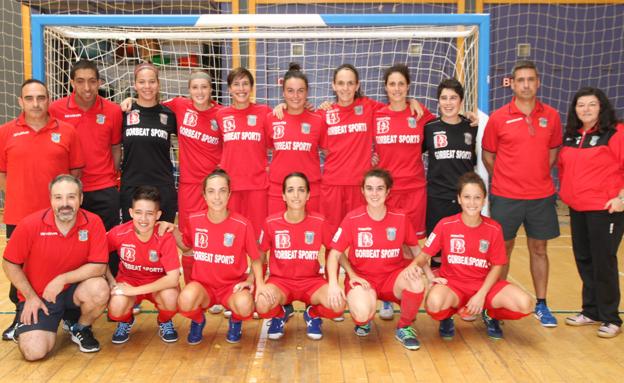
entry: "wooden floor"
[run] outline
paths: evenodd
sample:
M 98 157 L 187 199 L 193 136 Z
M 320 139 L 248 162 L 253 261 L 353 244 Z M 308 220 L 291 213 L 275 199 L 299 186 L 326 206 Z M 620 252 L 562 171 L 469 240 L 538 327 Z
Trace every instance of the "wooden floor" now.
M 573 262 L 567 217 L 561 216 L 562 237 L 550 242 L 549 250 L 551 265 L 548 303 L 556 312 L 560 325 L 553 329 L 542 328 L 532 316 L 516 322 L 508 321 L 503 326 L 505 338 L 499 341 L 490 341 L 480 320 L 470 323 L 456 319 L 457 333 L 453 341 L 442 341 L 437 334 L 437 323 L 424 314 L 420 314 L 415 324 L 422 344 L 420 351 L 406 351 L 394 338 L 393 332 L 396 321 L 388 322 L 376 319 L 370 336 L 363 338 L 355 336 L 350 318 L 341 323 L 324 321 L 324 338 L 320 341 L 307 340 L 300 310 L 286 325 L 286 335 L 279 342 L 266 339 L 267 322 L 255 319 L 244 323 L 242 342 L 234 346 L 226 342 L 227 321 L 223 315 L 209 315 L 203 343 L 191 347 L 185 342 L 189 321 L 179 315 L 174 318 L 181 340 L 173 344 L 164 344 L 157 335 L 156 316 L 148 305 L 143 306 L 150 311 L 138 315 L 129 343 L 115 346 L 109 341 L 115 325 L 101 318 L 94 325 L 95 334 L 102 344 L 101 352 L 93 354 L 82 354 L 65 333 L 59 330 L 56 349 L 48 359 L 34 363 L 24 362 L 15 344 L 11 342 L 0 342 L 0 381 L 41 382 L 90 381 L 113 382 L 149 381 L 156 382 L 346 382 L 479 382 L 483 381 L 506 382 L 621 382 L 624 375 L 624 335 L 608 340 L 596 337 L 596 327 L 572 328 L 563 324 L 566 314 L 578 310 L 580 302 L 580 281 Z M 532 292 L 525 241 L 521 234 L 512 257 L 511 280 Z M 0 278 L 0 328 L 5 328 L 12 319 L 13 309 L 4 292 L 8 290 L 7 278 L 2 274 Z M 624 270 L 620 255 L 620 270 Z

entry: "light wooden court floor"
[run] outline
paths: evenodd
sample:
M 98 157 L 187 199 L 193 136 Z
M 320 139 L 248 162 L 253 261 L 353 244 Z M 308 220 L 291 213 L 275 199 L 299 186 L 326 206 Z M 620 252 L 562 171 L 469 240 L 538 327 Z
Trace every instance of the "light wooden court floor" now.
M 549 244 L 551 267 L 548 302 L 561 324 L 555 329 L 542 328 L 532 316 L 516 322 L 508 321 L 503 326 L 505 338 L 499 341 L 490 341 L 480 320 L 470 323 L 456 319 L 457 333 L 452 341 L 442 341 L 437 334 L 437 323 L 421 312 L 415 324 L 423 347 L 417 351 L 406 351 L 394 338 L 393 330 L 398 316 L 391 322 L 375 319 L 371 335 L 365 338 L 355 336 L 350 318 L 340 324 L 326 320 L 323 325 L 324 337 L 321 341 L 307 340 L 300 305 L 297 313 L 285 327 L 286 335 L 279 342 L 266 339 L 267 323 L 259 319 L 244 323 L 242 341 L 236 345 L 226 343 L 227 320 L 221 315 L 208 315 L 203 342 L 195 347 L 185 344 L 189 321 L 179 315 L 174 319 L 181 339 L 175 344 L 164 344 L 157 335 L 156 316 L 152 308 L 144 304 L 146 311 L 138 316 L 129 342 L 123 345 L 114 345 L 109 341 L 115 325 L 100 317 L 93 329 L 103 347 L 95 354 L 82 354 L 61 329 L 52 356 L 43 361 L 32 363 L 25 362 L 13 342 L 0 342 L 0 381 L 5 382 L 171 382 L 490 382 L 621 382 L 624 375 L 624 334 L 610 341 L 596 337 L 596 327 L 573 328 L 563 324 L 565 316 L 578 310 L 580 303 L 580 281 L 573 262 L 567 217 L 561 216 L 562 236 Z M 512 260 L 511 280 L 532 292 L 525 237 L 520 234 Z M 12 320 L 13 309 L 5 293 L 9 287 L 3 273 L 0 277 L 0 328 L 4 329 Z M 620 270 L 624 270 L 620 256 Z

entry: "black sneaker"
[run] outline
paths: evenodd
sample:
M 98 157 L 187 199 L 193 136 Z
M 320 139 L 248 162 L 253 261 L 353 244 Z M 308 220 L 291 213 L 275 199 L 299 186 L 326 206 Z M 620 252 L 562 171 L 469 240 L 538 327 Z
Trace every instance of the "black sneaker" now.
M 15 317 L 13 322 L 10 325 L 10 326 L 5 329 L 2 334 L 2 340 L 7 341 L 15 340 L 14 339 L 15 328 L 17 323 L 17 317 Z
M 78 323 L 71 327 L 71 338 L 73 342 L 79 345 L 80 351 L 85 353 L 96 352 L 100 350 L 100 346 L 99 342 L 95 338 L 92 331 L 91 326 L 86 326 L 81 329 L 78 329 Z

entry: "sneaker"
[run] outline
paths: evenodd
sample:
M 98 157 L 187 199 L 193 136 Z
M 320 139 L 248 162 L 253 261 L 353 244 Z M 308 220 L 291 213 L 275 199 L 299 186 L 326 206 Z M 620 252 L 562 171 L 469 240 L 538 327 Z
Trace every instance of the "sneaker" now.
M 550 310 L 546 305 L 542 303 L 537 303 L 535 309 L 534 316 L 538 319 L 543 327 L 557 327 L 557 320 L 552 314 Z
M 100 345 L 96 338 L 94 337 L 91 326 L 85 326 L 78 330 L 78 324 L 74 324 L 71 329 L 71 338 L 73 342 L 79 345 L 80 351 L 85 353 L 96 352 L 100 350 Z
M 212 306 L 211 306 L 208 311 L 212 314 L 218 314 L 222 312 L 224 308 L 223 307 L 222 305 L 216 304 Z
M 14 340 L 14 336 L 15 330 L 17 323 L 17 317 L 15 317 L 13 322 L 3 331 L 2 336 L 2 340 L 8 341 L 13 340 Z
M 363 337 L 368 336 L 371 330 L 371 324 L 369 323 L 367 323 L 363 325 L 356 325 L 354 329 L 355 334 L 358 336 Z
M 134 317 L 131 322 L 118 322 L 117 327 L 112 337 L 112 343 L 117 344 L 122 344 L 128 341 L 131 329 L 134 323 Z
M 483 310 L 482 314 L 482 318 L 485 325 L 486 325 L 487 331 L 488 336 L 493 339 L 503 339 L 503 332 L 501 328 L 500 329 L 500 324 L 498 320 L 492 318 L 488 315 L 487 310 Z
M 229 326 L 228 331 L 226 337 L 226 341 L 230 343 L 239 343 L 242 336 L 242 321 L 230 318 L 229 321 Z
M 440 336 L 444 339 L 449 339 L 449 340 L 453 338 L 455 334 L 455 330 L 454 321 L 452 317 L 450 317 L 440 321 L 439 326 L 439 332 Z
M 407 327 L 397 328 L 395 334 L 395 338 L 403 344 L 403 346 L 409 350 L 418 350 L 420 347 L 420 343 L 417 338 L 415 330 L 410 326 L 405 326 Z
M 458 312 L 458 314 L 463 321 L 471 322 L 476 320 L 477 319 L 477 315 L 475 315 L 468 313 L 466 308 L 464 305 Z
M 591 318 L 587 317 L 581 313 L 566 318 L 565 321 L 566 324 L 572 326 L 582 326 L 589 325 L 598 324 L 598 322 L 591 319 Z
M 268 334 L 268 338 L 272 340 L 277 340 L 283 337 L 284 333 L 284 327 L 285 321 L 284 317 L 276 317 L 272 318 L 269 324 Z
M 260 316 L 255 310 L 252 315 L 252 318 L 255 320 L 259 320 L 260 318 Z
M 611 323 L 602 323 L 598 330 L 597 335 L 602 338 L 613 338 L 620 334 L 621 333 L 621 329 L 618 325 Z
M 382 304 L 381 308 L 379 310 L 379 317 L 383 320 L 392 320 L 394 316 L 394 311 L 393 306 L 391 302 L 383 301 Z
M 283 306 L 284 314 L 284 319 L 286 323 L 295 313 L 294 308 L 292 304 L 287 304 Z
M 192 320 L 187 338 L 187 343 L 191 345 L 195 345 L 200 343 L 203 338 L 203 330 L 206 324 L 206 320 L 202 313 L 203 318 L 202 322 L 196 322 Z
M 164 322 L 159 322 L 159 335 L 162 340 L 167 343 L 176 342 L 178 339 L 178 334 L 171 319 L 170 321 Z
M 344 315 L 341 315 L 339 316 L 331 319 L 335 322 L 341 322 L 345 321 L 345 319 Z
M 231 318 L 232 315 L 232 311 L 228 309 L 225 309 L 223 312 L 224 317 L 227 318 Z
M 309 339 L 316 340 L 320 340 L 323 336 L 321 327 L 322 323 L 321 317 L 313 318 L 309 315 L 309 307 L 307 308 L 303 315 L 307 328 L 307 335 Z
M 135 304 L 132 309 L 132 313 L 133 315 L 137 315 L 141 313 L 141 305 L 139 304 Z
M 72 327 L 76 322 L 72 320 L 67 319 L 63 319 L 62 322 L 62 328 L 64 332 L 70 332 L 70 330 Z

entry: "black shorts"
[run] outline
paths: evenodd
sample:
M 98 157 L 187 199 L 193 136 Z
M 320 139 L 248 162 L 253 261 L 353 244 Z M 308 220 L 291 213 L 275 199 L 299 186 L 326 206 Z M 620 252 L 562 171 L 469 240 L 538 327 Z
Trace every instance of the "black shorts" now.
M 83 202 L 81 207 L 89 211 L 98 215 L 102 220 L 107 231 L 120 224 L 121 220 L 120 213 L 120 197 L 119 192 L 115 186 L 103 189 L 85 192 L 84 193 Z
M 539 240 L 548 240 L 558 237 L 560 233 L 558 219 L 556 209 L 556 194 L 545 198 L 525 200 L 507 198 L 499 196 L 490 195 L 490 205 L 491 217 L 501 224 L 505 241 L 511 240 L 515 238 L 520 225 L 524 225 L 525 230 L 527 237 Z
M 460 213 L 462 210 L 456 199 L 451 200 L 432 197 L 428 195 L 427 199 L 426 222 L 426 230 L 428 235 L 432 232 L 439 221 L 444 218 L 450 216 Z
M 160 210 L 163 212 L 159 220 L 174 223 L 178 208 L 177 193 L 174 185 L 153 185 L 160 190 L 161 197 Z M 132 197 L 138 186 L 126 186 L 122 185 L 120 191 L 120 196 L 122 215 L 122 221 L 127 222 L 131 220 L 131 217 L 129 213 L 129 209 L 132 204 Z
M 41 298 L 43 302 L 46 306 L 49 314 L 47 315 L 40 309 L 38 313 L 38 323 L 36 324 L 26 325 L 20 322 L 18 322 L 15 332 L 16 335 L 35 330 L 42 330 L 56 333 L 60 322 L 66 310 L 80 310 L 80 307 L 75 304 L 73 300 L 74 294 L 78 284 L 72 284 L 69 288 L 61 292 L 57 297 L 56 303 L 51 303 L 46 301 Z M 17 311 L 16 315 L 18 319 L 20 318 L 24 307 L 24 301 L 17 303 Z

